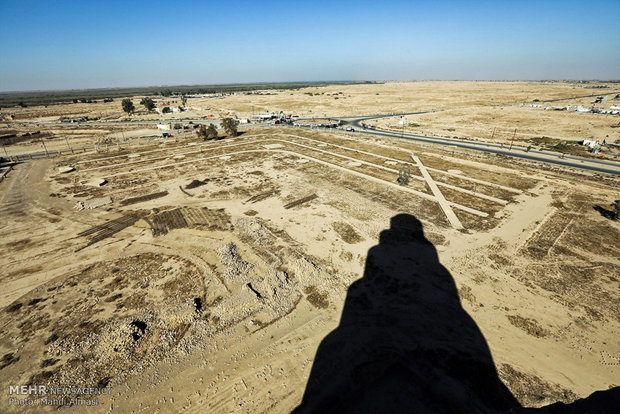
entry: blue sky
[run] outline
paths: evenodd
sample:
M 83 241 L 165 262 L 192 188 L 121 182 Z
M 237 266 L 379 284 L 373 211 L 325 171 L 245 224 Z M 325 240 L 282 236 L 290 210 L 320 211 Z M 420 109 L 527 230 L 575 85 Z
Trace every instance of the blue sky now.
M 514 79 L 620 79 L 620 1 L 354 1 L 153 1 L 56 1 L 0 0 L 0 91 L 131 86 L 285 81 L 340 80 Z

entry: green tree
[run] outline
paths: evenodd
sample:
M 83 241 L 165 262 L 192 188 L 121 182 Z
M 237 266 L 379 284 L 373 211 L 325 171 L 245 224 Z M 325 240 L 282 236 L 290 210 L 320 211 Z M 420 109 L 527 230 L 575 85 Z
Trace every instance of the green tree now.
M 237 136 L 238 132 L 237 128 L 239 123 L 237 120 L 230 118 L 224 118 L 221 123 L 223 128 L 229 136 L 233 136 L 233 137 Z
M 168 113 L 172 112 L 170 107 L 167 106 L 162 109 L 162 113 Z
M 204 140 L 208 140 L 215 139 L 218 137 L 218 132 L 217 127 L 213 124 L 211 123 L 207 128 L 204 124 L 200 126 L 196 133 L 198 137 Z
M 151 98 L 147 97 L 146 97 L 142 99 L 140 103 L 142 105 L 150 112 L 155 108 L 155 104 L 153 100 Z
M 216 139 L 218 136 L 218 131 L 216 126 L 212 123 L 211 123 L 207 129 L 207 135 L 208 139 Z
M 205 125 L 200 125 L 196 133 L 198 137 L 204 140 L 207 140 L 208 136 L 208 134 L 207 129 Z
M 130 98 L 126 98 L 122 100 L 122 109 L 128 114 L 134 113 L 135 107 L 133 103 Z
M 182 107 L 185 107 L 187 103 L 187 98 L 184 94 L 182 97 L 181 95 L 181 101 Z

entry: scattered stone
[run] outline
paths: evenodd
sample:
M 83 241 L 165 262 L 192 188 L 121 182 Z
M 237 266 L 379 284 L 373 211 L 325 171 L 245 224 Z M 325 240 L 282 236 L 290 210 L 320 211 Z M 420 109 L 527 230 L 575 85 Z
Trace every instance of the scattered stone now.
M 113 202 L 112 198 L 109 196 L 94 198 L 91 199 L 77 202 L 74 208 L 78 210 L 88 209 L 92 209 L 100 207 L 109 204 Z
M 223 276 L 225 280 L 233 281 L 242 280 L 247 277 L 248 273 L 254 268 L 254 265 L 242 259 L 238 248 L 236 244 L 232 242 L 230 242 L 223 245 L 218 248 L 217 253 L 223 263 L 226 267 Z
M 102 178 L 98 179 L 95 179 L 89 182 L 88 185 L 98 187 L 100 187 L 108 183 L 108 182 L 106 179 Z
M 63 166 L 58 168 L 59 172 L 63 174 L 68 173 L 75 171 L 75 168 L 71 166 Z
M 270 232 L 255 218 L 240 218 L 235 223 L 235 229 L 242 237 L 250 239 L 254 243 L 258 245 L 267 245 L 274 242 L 274 238 Z

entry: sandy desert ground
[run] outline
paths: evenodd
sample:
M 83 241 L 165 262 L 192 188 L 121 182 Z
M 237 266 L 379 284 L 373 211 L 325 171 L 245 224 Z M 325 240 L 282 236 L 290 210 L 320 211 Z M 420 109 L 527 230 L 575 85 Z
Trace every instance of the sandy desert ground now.
M 407 116 L 405 126 L 399 125 L 395 117 L 372 122 L 381 127 L 441 136 L 505 142 L 512 139 L 525 142 L 530 138 L 541 137 L 577 141 L 591 138 L 613 142 L 620 138 L 620 128 L 611 127 L 620 123 L 619 115 L 584 113 L 569 111 L 545 111 L 544 107 L 559 107 L 569 105 L 595 106 L 605 109 L 620 105 L 620 100 L 614 99 L 620 90 L 614 83 L 603 89 L 584 88 L 593 85 L 565 82 L 388 82 L 375 84 L 337 85 L 286 90 L 257 91 L 250 93 L 218 94 L 207 97 L 189 97 L 187 105 L 190 109 L 185 112 L 170 114 L 146 113 L 139 104 L 141 97 L 132 98 L 139 110 L 130 118 L 121 111 L 120 99 L 107 103 L 83 103 L 42 106 L 3 108 L 1 113 L 13 116 L 14 120 L 0 125 L 0 135 L 14 131 L 40 131 L 53 140 L 47 144 L 64 147 L 66 137 L 71 144 L 83 142 L 94 135 L 101 138 L 120 132 L 129 132 L 132 128 L 110 125 L 78 125 L 46 126 L 45 123 L 87 117 L 110 121 L 119 120 L 143 120 L 171 122 L 184 119 L 208 119 L 209 114 L 219 118 L 227 116 L 249 118 L 254 114 L 270 112 L 292 114 L 304 117 L 329 117 L 436 111 L 432 113 Z M 156 104 L 181 105 L 178 97 L 155 97 Z M 605 99 L 601 104 L 593 104 L 594 98 L 585 95 L 602 95 Z M 531 108 L 530 104 L 539 104 L 544 108 Z
M 57 408 L 8 405 L 10 384 L 105 387 L 112 393 L 96 396 L 97 406 L 63 406 L 63 412 L 290 412 L 305 399 L 319 398 L 323 389 L 335 389 L 364 370 L 370 357 L 376 364 L 406 360 L 407 369 L 441 376 L 445 366 L 428 366 L 428 360 L 459 362 L 451 382 L 477 371 L 486 373 L 478 407 L 473 399 L 469 408 L 492 407 L 495 388 L 507 393 L 502 403 L 538 407 L 558 401 L 568 402 L 620 385 L 620 310 L 619 305 L 620 223 L 604 217 L 611 201 L 620 198 L 619 179 L 472 152 L 334 131 L 251 127 L 237 137 L 204 142 L 192 137 L 139 143 L 18 164 L 0 184 L 1 281 L 0 388 L 6 393 L 0 401 L 1 412 L 53 412 Z M 492 105 L 512 104 L 502 110 L 534 128 L 538 122 L 514 102 L 575 96 L 592 91 L 564 83 L 428 83 L 321 87 L 316 102 L 304 90 L 266 95 L 232 95 L 208 102 L 220 111 L 285 110 L 316 113 L 401 111 L 480 104 L 480 117 L 492 116 Z M 588 129 L 561 117 L 545 133 L 558 136 L 605 131 L 603 124 Z M 419 123 L 469 124 L 467 112 L 425 115 Z M 396 183 L 402 167 L 411 172 L 407 187 Z M 427 392 L 442 393 L 451 387 L 438 381 Z M 341 91 L 348 97 L 335 100 L 332 94 Z M 58 169 L 68 166 L 76 169 L 65 174 Z M 486 100 L 471 92 L 483 89 Z M 371 102 L 373 88 L 382 88 Z

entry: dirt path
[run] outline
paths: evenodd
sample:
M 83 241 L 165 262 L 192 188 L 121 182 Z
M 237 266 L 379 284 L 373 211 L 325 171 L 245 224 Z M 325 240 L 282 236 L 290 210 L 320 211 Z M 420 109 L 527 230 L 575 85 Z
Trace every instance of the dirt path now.
M 177 157 L 201 153 L 205 150 L 225 150 L 254 143 L 253 139 L 250 143 L 246 142 L 234 143 L 222 146 L 203 144 L 199 150 L 184 151 L 169 153 L 164 156 L 138 160 L 120 164 L 92 167 L 80 171 L 87 172 L 106 168 L 112 169 L 129 165 L 166 160 Z M 260 134 L 246 138 L 255 138 L 266 137 L 269 142 L 292 145 L 296 147 L 345 160 L 361 165 L 365 165 L 392 173 L 397 172 L 395 168 L 381 165 L 345 155 L 283 139 L 277 139 Z M 128 171 L 109 174 L 105 177 L 109 178 L 187 164 L 201 161 L 250 152 L 257 152 L 261 150 L 246 150 L 244 151 L 235 151 L 209 157 L 203 157 Z M 310 142 L 342 149 L 360 154 L 383 159 L 393 162 L 403 163 L 403 161 L 368 152 L 305 137 L 288 134 L 275 134 L 279 136 L 305 140 Z M 459 191 L 466 194 L 499 204 L 506 205 L 507 201 L 496 197 L 490 196 L 479 191 L 474 191 L 449 184 L 432 180 L 435 187 L 441 186 Z M 445 201 L 443 206 L 446 214 L 451 216 L 450 221 L 455 228 L 462 228 L 462 225 L 454 213 L 450 214 L 451 205 L 478 216 L 486 218 L 486 213 L 474 208 L 457 203 Z M 361 177 L 367 178 L 371 176 L 343 166 L 337 166 L 338 169 L 352 173 Z M 259 143 L 269 151 L 276 152 L 281 151 L 274 146 L 279 144 L 265 144 L 265 140 Z M 427 199 L 431 199 L 428 194 L 412 189 L 402 190 L 407 191 Z M 303 157 L 314 162 L 318 159 L 296 151 L 292 151 L 295 155 Z M 498 187 L 504 187 L 480 180 L 473 179 L 483 184 Z M 429 183 L 425 177 L 417 175 L 413 178 Z M 336 166 L 336 164 L 322 160 L 323 165 Z M 459 173 L 458 178 L 463 179 L 471 178 Z M 381 178 L 382 183 L 393 184 Z M 512 192 L 520 191 L 510 188 Z M 108 159 L 117 157 L 107 157 Z M 444 171 L 433 169 L 440 172 Z

